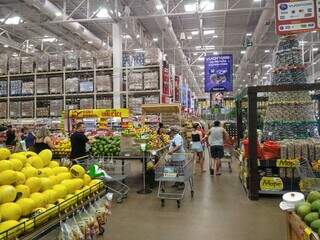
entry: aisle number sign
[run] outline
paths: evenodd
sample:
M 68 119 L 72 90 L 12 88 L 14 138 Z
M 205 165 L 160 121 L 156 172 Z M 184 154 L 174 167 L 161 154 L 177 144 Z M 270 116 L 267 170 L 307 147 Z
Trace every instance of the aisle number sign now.
M 283 185 L 283 181 L 278 177 L 262 177 L 260 181 L 260 189 L 266 191 L 282 191 L 284 187 Z
M 320 29 L 320 0 L 275 0 L 276 24 L 276 33 L 279 35 L 285 35 L 311 31 Z
M 129 116 L 129 110 L 127 109 L 121 108 L 119 109 L 95 109 L 75 110 L 70 110 L 69 113 L 69 117 L 74 118 L 109 118 L 113 117 L 128 118 Z

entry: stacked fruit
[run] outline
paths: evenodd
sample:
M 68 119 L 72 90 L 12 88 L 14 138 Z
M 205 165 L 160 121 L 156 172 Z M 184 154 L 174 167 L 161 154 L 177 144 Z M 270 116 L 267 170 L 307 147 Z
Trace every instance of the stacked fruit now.
M 52 154 L 62 156 L 66 156 L 70 155 L 71 151 L 71 143 L 69 139 L 67 138 L 63 139 L 60 139 L 55 142 L 55 147 Z
M 295 209 L 297 214 L 298 214 L 307 225 L 311 227 L 313 231 L 317 232 L 320 236 L 320 192 L 316 191 L 313 191 L 309 193 L 307 197 L 307 201 L 302 203 L 298 204 Z
M 67 210 L 76 203 L 78 199 L 81 199 L 89 195 L 91 191 L 97 191 L 100 183 L 99 180 L 91 180 L 90 176 L 86 174 L 84 169 L 79 165 L 75 165 L 69 169 L 68 168 L 59 166 L 58 162 L 52 161 L 52 152 L 49 150 L 44 150 L 38 154 L 31 152 L 23 152 L 11 154 L 9 150 L 5 148 L 0 148 L 0 230 L 0 239 L 7 235 L 4 232 L 10 229 L 8 239 L 15 238 L 25 231 L 31 231 L 36 227 L 46 222 L 49 218 L 57 215 L 59 210 Z
M 154 150 L 162 148 L 169 144 L 170 140 L 170 137 L 166 134 L 162 134 L 159 136 L 156 131 L 152 131 L 150 135 L 149 141 L 148 144 L 150 149 Z
M 94 142 L 92 143 L 90 151 L 94 156 L 118 156 L 120 153 L 120 137 L 112 136 L 114 137 L 96 137 Z

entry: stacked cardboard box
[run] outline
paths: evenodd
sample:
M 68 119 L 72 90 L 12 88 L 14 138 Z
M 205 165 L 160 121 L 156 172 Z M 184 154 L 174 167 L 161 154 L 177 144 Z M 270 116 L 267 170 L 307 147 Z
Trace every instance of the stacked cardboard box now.
M 33 57 L 21 57 L 21 72 L 24 73 L 32 73 L 34 70 L 34 61 Z
M 84 50 L 81 50 L 79 55 L 80 65 L 80 69 L 93 69 L 93 65 L 94 61 L 92 52 Z
M 53 94 L 61 94 L 63 91 L 63 84 L 62 77 L 52 77 L 49 79 L 50 87 L 50 93 Z
M 9 73 L 12 74 L 19 74 L 20 72 L 20 57 L 10 57 L 9 60 Z
M 38 105 L 36 111 L 37 117 L 48 117 L 49 115 L 49 107 L 47 102 L 45 103 L 44 103 L 40 105 Z
M 9 106 L 10 112 L 10 118 L 17 118 L 21 117 L 21 102 L 15 101 L 11 101 Z
M 22 84 L 22 95 L 33 95 L 34 93 L 34 82 L 32 81 L 23 81 Z
M 11 81 L 10 82 L 10 95 L 13 96 L 20 96 L 22 93 L 22 80 L 13 80 Z
M 91 82 L 88 78 L 86 81 L 80 81 L 80 92 L 93 92 L 93 79 L 91 79 Z
M 113 106 L 112 99 L 110 98 L 99 98 L 101 99 L 97 99 L 96 108 L 100 108 L 103 109 L 107 108 L 108 109 L 113 108 Z
M 0 118 L 7 118 L 7 102 L 0 102 L 0 110 L 1 108 L 0 114 Z
M 141 115 L 142 113 L 141 105 L 143 104 L 143 97 L 130 97 L 129 100 L 128 104 L 130 111 L 133 115 Z
M 112 50 L 102 50 L 98 52 L 96 52 L 96 64 L 97 68 L 107 68 L 112 67 Z
M 34 101 L 22 101 L 21 104 L 21 117 L 28 117 L 32 118 L 34 114 Z
M 49 70 L 49 55 L 44 53 L 45 54 L 38 54 L 36 57 L 36 71 L 39 72 L 48 72 Z
M 50 71 L 62 71 L 63 69 L 63 56 L 60 54 L 53 54 L 49 55 L 49 61 Z
M 7 81 L 0 81 L 0 96 L 7 96 L 8 92 L 7 94 Z
M 54 117 L 61 116 L 63 109 L 63 100 L 51 100 L 50 103 L 50 116 Z
M 7 73 L 7 72 L 8 56 L 5 54 L 0 54 L 0 75 L 6 75 Z
M 147 90 L 154 90 L 159 89 L 159 75 L 157 71 L 153 71 L 155 72 L 145 72 L 144 75 L 144 89 Z
M 96 76 L 96 84 L 97 92 L 111 92 L 112 90 L 112 80 L 111 75 L 100 75 Z
M 143 90 L 143 75 L 142 73 L 134 72 L 130 72 L 128 78 L 128 87 L 129 91 Z
M 161 63 L 162 59 L 162 54 L 159 48 L 147 48 L 145 52 L 145 65 L 157 65 Z
M 92 109 L 93 107 L 93 99 L 91 98 L 83 98 L 81 99 L 80 100 L 80 109 Z
M 157 104 L 161 101 L 159 101 L 159 96 L 157 95 L 152 95 L 144 97 L 144 103 L 147 104 Z
M 68 70 L 77 70 L 78 68 L 78 52 L 74 51 L 69 51 L 71 52 L 66 52 L 64 56 L 65 62 L 65 69 Z
M 36 93 L 39 94 L 47 94 L 49 93 L 49 89 L 48 86 L 49 86 L 48 82 L 48 78 L 44 77 L 46 78 L 36 78 Z
M 78 93 L 79 91 L 79 78 L 77 77 L 73 77 L 71 78 L 67 78 L 65 81 L 65 92 L 68 93 Z

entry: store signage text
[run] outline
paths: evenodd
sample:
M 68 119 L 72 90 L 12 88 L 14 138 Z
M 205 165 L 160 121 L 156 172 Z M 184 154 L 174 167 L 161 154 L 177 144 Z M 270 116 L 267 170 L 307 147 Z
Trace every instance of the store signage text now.
M 282 191 L 283 189 L 283 183 L 281 179 L 282 178 L 276 177 L 262 177 L 260 181 L 260 188 L 261 190 L 272 191 Z

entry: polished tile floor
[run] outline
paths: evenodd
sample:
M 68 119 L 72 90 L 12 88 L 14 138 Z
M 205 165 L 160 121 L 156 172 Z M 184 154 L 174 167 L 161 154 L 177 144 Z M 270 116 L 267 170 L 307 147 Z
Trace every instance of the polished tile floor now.
M 258 201 L 249 201 L 245 195 L 241 185 L 237 176 L 237 170 L 230 174 L 225 170 L 222 175 L 216 178 L 210 177 L 208 173 L 196 175 L 194 179 L 195 183 L 195 196 L 191 201 L 190 192 L 186 195 L 184 200 L 180 209 L 178 209 L 175 201 L 167 202 L 165 207 L 161 207 L 160 200 L 155 196 L 156 189 L 152 194 L 146 195 L 139 195 L 135 193 L 135 188 L 132 189 L 127 199 L 121 204 L 113 204 L 112 216 L 110 221 L 107 226 L 107 233 L 103 239 L 112 240 L 142 240 L 146 239 L 155 240 L 166 240 L 170 239 L 179 240 L 203 240 L 207 239 L 214 240 L 286 240 L 286 235 L 285 216 L 279 209 L 278 205 L 280 198 L 262 198 Z

